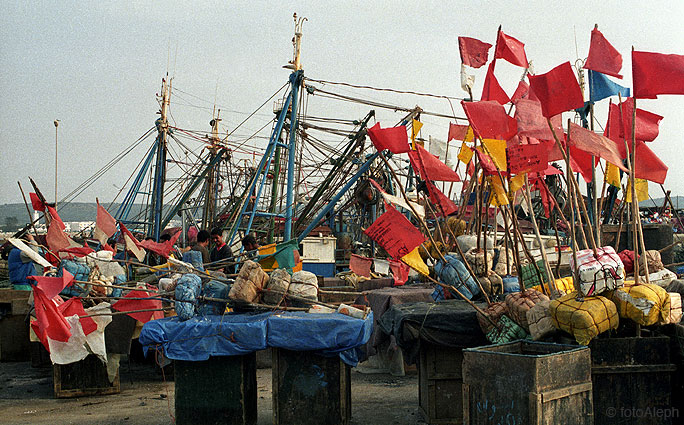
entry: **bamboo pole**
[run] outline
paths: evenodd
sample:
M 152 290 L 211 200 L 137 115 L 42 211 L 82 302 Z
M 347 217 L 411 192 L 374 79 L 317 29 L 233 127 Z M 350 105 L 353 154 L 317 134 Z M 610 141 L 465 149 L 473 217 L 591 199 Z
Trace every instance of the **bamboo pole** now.
M 531 220 L 536 238 L 540 246 L 540 251 L 544 264 L 547 274 L 547 280 L 550 289 L 553 284 L 554 293 L 556 293 L 557 289 L 555 286 L 555 279 L 546 254 L 546 250 L 539 231 L 536 220 L 531 200 L 531 196 L 529 188 L 529 182 L 528 177 L 529 176 L 525 175 L 525 189 L 524 196 L 531 213 Z M 542 289 L 544 286 L 542 283 Z

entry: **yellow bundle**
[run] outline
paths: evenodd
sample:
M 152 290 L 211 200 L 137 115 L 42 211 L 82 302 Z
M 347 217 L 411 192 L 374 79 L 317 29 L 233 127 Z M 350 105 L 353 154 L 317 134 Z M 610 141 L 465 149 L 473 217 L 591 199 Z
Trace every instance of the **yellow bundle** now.
M 619 323 L 617 308 L 613 302 L 604 296 L 592 296 L 577 300 L 577 292 L 572 292 L 562 297 L 551 301 L 549 305 L 549 312 L 556 328 L 560 329 L 573 335 L 579 344 L 586 345 L 595 337 L 601 333 L 618 327 Z
M 573 280 L 573 276 L 561 278 L 555 280 L 555 285 L 557 289 L 565 294 L 567 294 L 574 291 Z M 542 290 L 542 285 L 537 285 L 530 288 L 541 292 L 550 293 L 548 283 L 544 283 L 544 290 Z
M 611 292 L 610 298 L 616 304 L 620 318 L 628 318 L 643 326 L 649 326 L 658 323 L 667 323 L 670 315 L 670 297 L 665 289 L 655 284 L 641 284 L 628 287 L 619 288 Z

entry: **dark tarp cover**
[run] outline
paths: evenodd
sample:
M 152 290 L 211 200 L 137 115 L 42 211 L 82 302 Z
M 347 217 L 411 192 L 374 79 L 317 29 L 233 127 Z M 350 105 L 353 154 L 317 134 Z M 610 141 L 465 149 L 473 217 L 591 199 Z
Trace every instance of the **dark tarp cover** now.
M 258 313 L 257 314 L 228 314 L 221 316 L 194 317 L 182 322 L 176 317 L 151 321 L 145 324 L 139 338 L 140 342 L 146 349 L 161 345 L 167 358 L 175 360 L 198 361 L 206 360 L 211 356 L 241 355 L 270 347 L 299 351 L 312 351 L 325 356 L 339 355 L 342 361 L 352 366 L 358 363 L 358 348 L 367 342 L 373 329 L 373 313 L 363 320 L 336 313 L 328 314 L 312 314 L 301 312 Z
M 407 363 L 411 364 L 415 363 L 417 359 L 421 341 L 443 346 L 469 348 L 489 344 L 478 323 L 475 309 L 463 300 L 449 300 L 433 303 L 410 303 L 392 306 L 377 323 L 380 330 L 395 337 L 398 345 L 403 350 Z M 486 303 L 474 303 L 485 310 Z

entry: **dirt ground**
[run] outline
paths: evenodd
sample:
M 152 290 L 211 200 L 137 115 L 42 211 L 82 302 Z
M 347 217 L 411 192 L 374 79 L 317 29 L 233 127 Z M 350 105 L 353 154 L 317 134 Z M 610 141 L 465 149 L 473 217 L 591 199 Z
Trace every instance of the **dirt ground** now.
M 52 368 L 32 368 L 29 362 L 0 363 L 0 423 L 11 424 L 172 424 L 174 409 L 174 382 L 167 376 L 163 377 L 160 370 L 151 364 L 128 362 L 124 358 L 120 364 L 121 394 L 68 399 L 55 399 L 53 391 Z M 415 371 L 409 371 L 405 377 L 396 377 L 389 374 L 365 375 L 352 370 L 352 424 L 403 425 L 423 423 L 418 407 L 418 380 Z M 272 424 L 271 369 L 257 369 L 258 399 L 258 425 Z

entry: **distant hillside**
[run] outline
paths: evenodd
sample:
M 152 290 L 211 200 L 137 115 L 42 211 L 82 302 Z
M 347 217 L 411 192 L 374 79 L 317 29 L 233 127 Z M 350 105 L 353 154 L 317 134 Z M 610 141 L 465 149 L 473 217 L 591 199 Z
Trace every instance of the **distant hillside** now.
M 639 202 L 639 206 L 645 208 L 658 208 L 662 207 L 665 199 L 664 196 L 660 198 L 656 198 L 652 200 L 651 199 Z M 673 196 L 669 199 L 671 199 L 672 203 L 676 209 L 684 209 L 684 196 Z
M 91 221 L 96 219 L 97 203 L 71 203 L 57 208 L 58 212 L 62 220 L 66 222 Z M 13 216 L 21 226 L 29 222 L 29 217 L 25 205 L 23 204 L 4 204 L 0 205 L 0 226 L 5 225 L 8 220 L 13 221 Z M 145 207 L 141 204 L 136 204 L 131 209 L 129 217 L 137 216 Z M 121 204 L 118 203 L 111 206 L 105 203 L 104 205 L 113 216 Z

